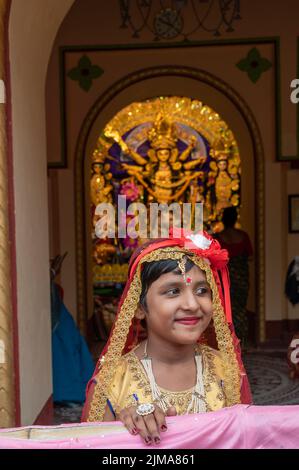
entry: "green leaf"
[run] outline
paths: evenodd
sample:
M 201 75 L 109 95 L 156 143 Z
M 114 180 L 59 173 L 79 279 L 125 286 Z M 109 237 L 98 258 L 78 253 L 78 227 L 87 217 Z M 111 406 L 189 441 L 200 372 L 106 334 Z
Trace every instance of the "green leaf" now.
M 241 71 L 247 72 L 249 79 L 254 83 L 256 83 L 262 74 L 272 66 L 271 62 L 267 59 L 262 57 L 260 53 L 256 47 L 254 47 L 248 52 L 247 57 L 239 61 L 236 65 Z
M 238 68 L 242 71 L 247 71 L 248 67 L 248 61 L 247 59 L 243 59 L 241 60 L 236 64 Z
M 80 79 L 80 69 L 78 67 L 71 69 L 67 74 L 67 76 L 73 80 L 77 81 L 78 80 Z
M 101 76 L 104 72 L 104 70 L 96 65 L 92 65 L 91 70 L 91 74 L 92 78 L 97 78 Z
M 92 65 L 90 60 L 87 55 L 83 55 L 80 59 L 78 63 L 78 67 L 82 69 L 87 69 L 91 68 Z
M 247 58 L 248 62 L 256 61 L 260 62 L 259 61 L 261 57 L 261 56 L 259 52 L 256 47 L 253 47 L 248 53 Z
M 252 68 L 248 70 L 248 75 L 250 79 L 253 83 L 256 83 L 260 77 L 262 73 L 261 69 L 259 67 L 257 68 Z
M 85 91 L 89 91 L 92 85 L 93 80 L 101 76 L 105 71 L 96 65 L 92 65 L 90 59 L 85 55 L 83 55 L 78 62 L 78 65 L 67 73 L 67 76 L 73 80 L 78 81 L 79 87 Z
M 79 85 L 84 91 L 88 92 L 90 89 L 92 85 L 92 79 L 88 77 L 81 77 L 80 82 L 79 80 Z
M 272 63 L 267 59 L 265 58 L 261 58 L 260 60 L 261 64 L 261 67 L 263 71 L 267 71 L 268 70 L 272 67 Z

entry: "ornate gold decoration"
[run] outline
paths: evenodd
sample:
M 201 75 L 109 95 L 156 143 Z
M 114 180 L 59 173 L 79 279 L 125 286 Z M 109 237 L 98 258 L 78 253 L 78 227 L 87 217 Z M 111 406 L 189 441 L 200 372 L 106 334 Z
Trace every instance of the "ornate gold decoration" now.
M 152 125 L 146 136 L 151 145 L 146 158 L 140 155 L 122 139 L 123 130 L 120 131 L 115 125 L 121 123 L 113 118 L 105 128 L 104 133 L 107 138 L 111 138 L 119 144 L 123 152 L 129 156 L 137 165 L 122 163 L 122 167 L 126 170 L 129 175 L 136 179 L 137 184 L 140 183 L 150 195 L 149 202 L 153 200 L 162 203 L 168 203 L 171 201 L 177 201 L 184 193 L 190 182 L 195 179 L 200 179 L 204 176 L 202 171 L 189 171 L 197 166 L 201 167 L 207 158 L 202 156 L 191 161 L 184 163 L 195 146 L 196 142 L 196 138 L 192 136 L 186 149 L 179 155 L 176 145 L 178 131 L 169 110 L 169 103 L 173 103 L 178 104 L 179 98 L 166 98 L 164 103 L 160 99 L 132 105 L 129 109 L 139 106 L 138 121 L 136 115 L 132 121 L 139 124 L 148 118 L 148 114 L 145 108 L 150 107 L 156 110 L 156 115 L 152 115 L 154 120 Z M 137 109 L 128 112 L 126 107 L 119 114 L 132 116 Z
M 215 218 L 221 214 L 222 210 L 230 205 L 239 206 L 240 200 L 239 201 L 240 178 L 241 171 L 240 164 L 240 158 L 237 146 L 231 131 L 226 130 L 224 133 L 224 138 L 218 141 L 211 150 L 210 153 L 214 159 L 210 164 L 210 169 L 209 176 L 211 179 L 215 188 L 216 202 L 215 212 L 213 216 Z
M 96 207 L 99 203 L 106 202 L 112 202 L 112 198 L 111 191 L 113 190 L 113 186 L 111 184 L 112 174 L 110 171 L 110 164 L 106 162 L 108 155 L 108 150 L 101 138 L 99 138 L 98 143 L 98 147 L 93 153 L 92 166 L 92 175 L 90 183 L 90 196 L 92 204 Z
M 105 173 L 105 177 L 103 176 L 103 172 L 109 171 L 110 167 L 109 164 L 105 165 L 100 163 L 94 162 L 92 166 L 93 172 L 90 185 L 91 189 L 90 195 L 92 203 L 96 206 L 100 203 L 105 202 L 112 202 L 111 190 L 113 190 L 113 186 L 108 182 L 111 178 L 109 173 Z
M 119 144 L 123 153 L 137 164 L 123 163 L 121 165 L 137 184 L 141 184 L 149 195 L 148 202 L 155 201 L 162 203 L 169 203 L 173 201 L 183 201 L 187 198 L 193 205 L 197 202 L 204 202 L 206 207 L 205 220 L 216 231 L 220 229 L 219 222 L 223 209 L 231 205 L 239 206 L 240 200 L 240 159 L 237 145 L 232 132 L 218 114 L 210 108 L 199 101 L 180 97 L 162 97 L 139 103 L 134 103 L 120 111 L 107 125 L 104 130 L 104 135 Z M 207 183 L 202 167 L 206 160 L 206 156 L 202 155 L 198 158 L 193 158 L 186 161 L 197 146 L 197 140 L 196 135 L 201 135 L 208 140 L 211 149 L 209 154 L 212 158 Z M 145 157 L 140 155 L 133 147 L 133 143 L 128 136 L 125 142 L 122 136 L 143 123 L 147 124 L 142 126 L 135 138 L 141 142 L 148 140 L 151 146 Z M 176 144 L 179 137 L 188 142 L 187 147 L 180 155 Z M 189 136 L 183 126 L 196 132 Z M 199 186 L 199 181 L 204 184 Z
M 205 137 L 212 146 L 219 141 L 219 135 L 229 128 L 227 125 L 213 109 L 199 101 L 184 97 L 171 96 L 173 97 L 161 97 L 147 101 L 133 103 L 126 107 L 116 114 L 108 124 L 105 129 L 111 128 L 118 131 L 119 135 L 123 135 L 138 125 L 142 122 L 153 122 L 157 128 L 155 132 L 159 132 L 158 124 L 162 117 L 165 117 L 169 124 L 178 122 L 183 124 L 192 128 Z M 146 127 L 143 132 L 148 133 Z
M 0 164 L 1 168 L 0 177 L 1 204 L 0 217 L 1 234 L 0 239 L 0 346 L 0 427 L 11 427 L 15 425 L 15 402 L 14 379 L 13 344 L 12 321 L 11 286 L 10 252 L 9 229 L 8 213 L 7 160 L 6 118 L 4 104 L 0 104 Z M 4 22 L 7 6 L 7 0 L 0 0 L 0 79 L 4 79 L 4 47 L 5 41 Z
M 213 350 L 205 345 L 197 345 L 197 352 L 202 355 L 203 365 L 203 377 L 205 397 L 206 411 L 211 411 L 224 404 L 226 405 L 226 399 L 221 389 L 221 385 L 215 369 L 215 354 Z M 144 395 L 148 401 L 153 401 L 152 393 L 149 381 L 144 369 L 141 363 L 133 350 L 126 354 L 125 358 L 132 376 L 138 384 L 138 389 L 142 389 Z M 159 385 L 159 389 L 163 398 L 165 397 L 167 402 L 176 408 L 178 414 L 184 414 L 186 413 L 194 391 L 194 387 L 183 391 L 171 391 L 163 389 Z M 136 401 L 128 389 L 128 394 L 125 400 L 125 406 L 132 406 L 136 405 Z M 109 396 L 111 402 L 114 410 L 118 413 L 121 411 L 118 404 Z M 209 398 L 209 393 L 213 388 L 214 387 L 219 390 L 215 398 L 213 399 Z
M 128 264 L 104 264 L 100 265 L 97 264 L 93 266 L 93 279 L 94 283 L 125 283 L 127 279 L 128 271 Z
M 174 124 L 169 122 L 166 116 L 159 112 L 153 126 L 149 132 L 148 131 L 148 136 L 151 143 L 151 147 L 154 149 L 165 149 L 172 148 L 176 147 L 176 140 L 177 142 L 176 134 L 176 130 Z
M 95 421 L 103 419 L 106 403 L 106 393 L 110 384 L 119 359 L 123 351 L 131 324 L 138 306 L 142 288 L 140 276 L 142 263 L 170 259 L 181 260 L 186 254 L 189 258 L 191 253 L 178 247 L 168 247 L 156 250 L 148 254 L 141 259 L 128 291 L 127 295 L 120 310 L 110 341 L 108 350 L 105 356 L 105 360 L 98 373 L 94 393 L 90 407 L 88 421 Z M 238 362 L 236 357 L 230 332 L 219 296 L 218 291 L 210 266 L 202 259 L 195 255 L 190 258 L 199 268 L 205 271 L 208 283 L 212 291 L 213 307 L 213 315 L 214 325 L 218 346 L 223 358 L 225 374 L 224 388 L 228 406 L 240 403 L 240 380 Z
M 95 245 L 94 250 L 94 259 L 96 263 L 96 265 L 104 265 L 107 263 L 109 256 L 115 254 L 116 250 L 115 246 L 109 243 L 100 243 Z
M 112 203 L 112 195 L 113 187 L 111 183 L 112 175 L 110 171 L 110 164 L 106 162 L 108 156 L 107 147 L 102 139 L 99 137 L 98 148 L 93 153 L 93 158 L 91 168 L 92 168 L 91 172 L 92 174 L 90 182 L 90 197 L 93 211 L 99 203 Z M 103 265 L 108 262 L 108 258 L 116 252 L 115 246 L 108 240 L 104 243 L 96 243 L 93 248 L 93 258 L 95 262 L 95 266 L 99 265 Z M 93 217 L 93 225 L 95 226 L 99 216 L 95 215 Z
M 126 88 L 146 80 L 167 76 L 174 76 L 185 77 L 208 85 L 227 97 L 241 114 L 251 134 L 254 152 L 255 162 L 256 200 L 256 209 L 255 214 L 257 267 L 256 288 L 257 309 L 259 317 L 259 338 L 261 342 L 265 341 L 265 259 L 264 236 L 264 154 L 261 137 L 257 123 L 251 111 L 241 96 L 224 81 L 205 71 L 189 67 L 167 66 L 158 66 L 135 72 L 123 78 L 114 84 L 102 94 L 91 109 L 86 118 L 79 136 L 76 152 L 75 179 L 76 195 L 76 235 L 77 257 L 77 292 L 78 320 L 81 331 L 85 332 L 87 317 L 87 308 L 86 299 L 87 289 L 86 284 L 87 276 L 85 271 L 86 259 L 86 249 L 84 241 L 84 226 L 90 222 L 84 219 L 84 183 L 82 175 L 82 162 L 85 158 L 86 152 L 85 145 L 92 125 L 96 118 L 115 97 Z M 202 129 L 202 135 L 208 139 L 205 129 Z M 196 198 L 202 196 L 195 191 Z M 127 115 L 127 119 L 132 118 Z
M 240 181 L 240 159 L 237 145 L 232 132 L 224 121 L 209 107 L 196 100 L 174 96 L 154 99 L 132 104 L 119 112 L 106 126 L 98 140 L 97 148 L 93 153 L 92 167 L 93 173 L 90 181 L 92 210 L 98 204 L 104 202 L 113 202 L 117 208 L 116 192 L 128 195 L 129 190 L 133 201 L 149 203 L 153 201 L 160 203 L 181 202 L 190 202 L 192 209 L 191 214 L 194 218 L 196 202 L 204 202 L 206 228 L 218 231 L 223 209 L 231 204 L 239 206 Z M 97 266 L 107 263 L 107 272 L 115 258 L 115 247 L 110 240 L 96 244 L 93 230 L 93 258 Z M 126 171 L 128 178 L 118 177 L 114 166 L 114 179 L 111 185 L 110 160 L 116 161 L 116 168 Z M 199 131 L 209 139 L 210 151 L 209 163 L 203 168 L 207 160 L 207 147 Z M 142 143 L 150 147 L 146 152 L 138 153 Z M 127 238 L 125 248 L 127 255 L 132 248 Z M 100 216 L 92 216 L 94 226 Z M 124 248 L 120 240 L 118 244 L 120 253 Z M 182 141 L 186 147 L 181 151 Z M 114 146 L 115 141 L 121 149 Z

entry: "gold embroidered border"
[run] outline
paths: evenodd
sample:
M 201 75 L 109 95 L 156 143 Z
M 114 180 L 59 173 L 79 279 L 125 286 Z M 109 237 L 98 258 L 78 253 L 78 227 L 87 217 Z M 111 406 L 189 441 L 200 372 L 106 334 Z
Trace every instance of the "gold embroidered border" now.
M 90 407 L 88 421 L 101 421 L 104 415 L 107 399 L 106 394 L 118 362 L 122 354 L 133 318 L 138 305 L 142 289 L 140 276 L 142 263 L 170 259 L 179 260 L 186 255 L 190 255 L 190 251 L 175 247 L 166 247 L 154 251 L 145 256 L 140 262 L 137 268 L 126 297 L 121 308 L 114 327 L 108 350 L 106 354 L 102 365 L 97 375 L 97 381 Z M 225 373 L 225 379 L 224 388 L 228 407 L 229 406 L 240 403 L 240 379 L 238 363 L 236 357 L 230 332 L 219 296 L 217 287 L 211 270 L 209 266 L 203 259 L 193 254 L 190 259 L 200 268 L 205 271 L 207 279 L 212 291 L 214 325 L 219 349 L 223 354 Z
M 241 400 L 240 395 L 240 376 L 239 367 L 233 344 L 231 333 L 229 329 L 219 295 L 215 280 L 209 265 L 199 257 L 192 257 L 192 261 L 206 273 L 207 281 L 211 288 L 213 301 L 213 317 L 214 325 L 218 347 L 222 354 L 225 374 L 224 389 L 226 398 L 227 406 L 231 406 L 240 403 Z

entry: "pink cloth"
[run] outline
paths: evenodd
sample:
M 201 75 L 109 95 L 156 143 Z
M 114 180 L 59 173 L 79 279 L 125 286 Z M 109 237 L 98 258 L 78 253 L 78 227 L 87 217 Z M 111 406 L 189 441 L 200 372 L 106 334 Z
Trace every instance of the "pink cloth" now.
M 299 449 L 299 406 L 259 406 L 238 405 L 215 412 L 203 413 L 172 417 L 167 418 L 168 431 L 161 433 L 161 444 L 152 448 L 175 449 L 274 449 L 278 448 Z M 30 431 L 32 437 L 26 438 L 7 437 L 8 434 L 13 435 L 14 429 L 0 429 L 0 449 L 7 449 L 83 449 L 138 449 L 143 448 L 150 449 L 143 442 L 139 436 L 133 436 L 118 422 L 111 423 L 84 423 L 72 425 L 50 426 L 51 427 L 32 426 L 25 428 L 16 428 L 15 431 Z M 35 430 L 47 432 L 49 437 L 37 438 L 34 434 Z M 93 428 L 88 436 L 77 435 L 84 428 Z M 64 430 L 71 431 L 68 437 L 57 436 Z

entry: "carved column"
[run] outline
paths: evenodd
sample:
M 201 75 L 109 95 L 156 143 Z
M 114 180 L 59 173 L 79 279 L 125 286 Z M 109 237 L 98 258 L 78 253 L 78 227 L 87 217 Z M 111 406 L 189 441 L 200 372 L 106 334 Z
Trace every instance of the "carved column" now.
M 4 82 L 5 74 L 5 60 L 4 51 L 6 38 L 5 27 L 5 17 L 8 5 L 8 0 L 0 0 L 0 427 L 10 427 L 15 425 L 15 406 L 14 383 L 13 345 L 12 322 L 12 303 L 10 257 L 9 230 L 8 205 L 8 187 L 7 154 L 6 117 L 5 94 L 5 86 Z

